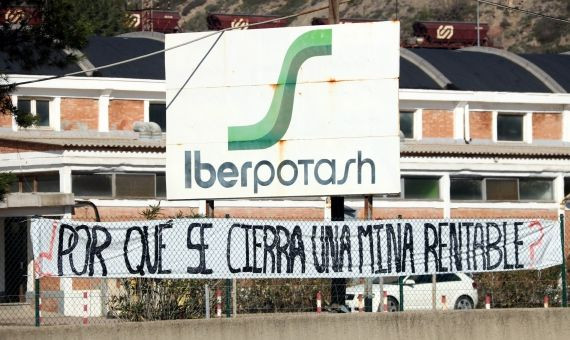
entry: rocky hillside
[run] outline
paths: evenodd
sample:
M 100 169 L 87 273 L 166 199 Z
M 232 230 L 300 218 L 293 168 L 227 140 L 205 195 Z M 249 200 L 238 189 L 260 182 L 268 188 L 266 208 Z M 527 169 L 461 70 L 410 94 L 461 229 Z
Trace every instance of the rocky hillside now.
M 516 52 L 561 52 L 570 50 L 570 24 L 550 20 L 517 12 L 504 10 L 485 4 L 480 4 L 481 21 L 490 24 L 489 36 L 494 46 L 500 46 Z M 350 18 L 370 18 L 384 20 L 400 18 L 402 26 L 402 39 L 410 36 L 412 22 L 419 20 L 476 21 L 476 0 L 352 0 L 341 6 L 341 17 Z M 206 14 L 214 12 L 273 15 L 285 15 L 328 5 L 328 0 L 155 0 L 153 4 L 157 7 L 176 9 L 181 15 L 181 26 L 186 31 L 199 31 L 206 30 Z M 570 19 L 570 0 L 493 0 L 500 3 L 565 19 Z M 293 21 L 291 25 L 307 25 L 314 16 L 328 16 L 327 10 L 321 12 L 300 17 Z M 133 4 L 141 1 L 133 0 Z

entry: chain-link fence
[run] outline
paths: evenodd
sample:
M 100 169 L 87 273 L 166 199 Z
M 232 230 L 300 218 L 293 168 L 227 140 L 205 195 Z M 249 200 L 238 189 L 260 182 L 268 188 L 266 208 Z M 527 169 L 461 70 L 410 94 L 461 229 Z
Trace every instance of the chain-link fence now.
M 90 324 L 135 321 L 242 316 L 255 313 L 317 312 L 317 305 L 322 306 L 322 312 L 394 311 L 524 307 L 529 308 L 559 307 L 563 302 L 563 268 L 560 264 L 562 243 L 560 222 L 544 219 L 387 220 L 334 222 L 311 221 L 221 219 L 163 219 L 156 221 L 134 222 L 132 218 L 115 218 L 110 224 L 49 219 L 4 218 L 0 226 L 0 293 L 0 325 Z M 179 260 L 185 260 L 181 271 L 175 268 Z M 113 253 L 111 245 L 118 242 L 118 253 Z M 159 217 L 151 212 L 144 217 L 151 219 Z

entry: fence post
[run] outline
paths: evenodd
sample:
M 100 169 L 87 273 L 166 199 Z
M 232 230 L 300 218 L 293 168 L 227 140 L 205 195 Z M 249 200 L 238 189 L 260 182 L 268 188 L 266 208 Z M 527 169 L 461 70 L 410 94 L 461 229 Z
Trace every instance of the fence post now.
M 562 307 L 567 307 L 567 287 L 566 266 L 565 243 L 565 234 L 564 215 L 562 212 L 560 215 L 560 233 L 561 237 L 562 255 L 561 275 L 562 283 Z
M 237 279 L 233 278 L 235 279 L 232 279 L 232 315 L 234 318 L 237 317 Z
M 400 301 L 399 306 L 400 311 L 404 311 L 404 276 L 400 276 L 399 279 L 399 295 Z
M 222 303 L 221 292 L 220 288 L 217 288 L 216 291 L 216 318 L 221 318 L 222 314 Z
M 431 277 L 432 281 L 431 285 L 432 295 L 432 310 L 436 311 L 436 307 L 437 303 L 436 304 L 437 296 L 437 292 L 436 288 L 437 280 L 436 274 L 432 274 Z
M 84 291 L 83 294 L 83 325 L 87 325 L 88 324 L 89 308 L 88 310 L 89 300 L 89 295 L 87 291 Z
M 207 284 L 204 285 L 205 293 L 205 318 L 208 319 L 210 318 L 210 302 L 209 285 Z
M 231 290 L 232 280 L 230 279 L 226 279 L 226 317 L 229 318 L 231 317 Z
M 34 285 L 35 305 L 35 326 L 38 327 L 40 326 L 40 298 L 40 282 L 39 278 L 35 278 L 34 281 Z

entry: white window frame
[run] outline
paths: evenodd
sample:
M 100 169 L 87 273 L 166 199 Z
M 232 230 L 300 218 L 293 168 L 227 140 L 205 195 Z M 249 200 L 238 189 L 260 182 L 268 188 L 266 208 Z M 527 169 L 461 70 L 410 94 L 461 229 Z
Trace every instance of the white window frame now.
M 70 192 L 73 193 L 73 175 L 111 175 L 111 196 L 97 196 L 89 195 L 85 196 L 81 195 L 76 195 L 76 197 L 83 198 L 88 198 L 88 197 L 105 200 L 150 200 L 154 199 L 159 200 L 166 199 L 166 196 L 157 196 L 157 179 L 156 179 L 161 172 L 141 172 L 137 171 L 117 172 L 95 172 L 80 170 L 73 170 L 70 174 Z M 141 175 L 143 176 L 154 175 L 154 195 L 151 197 L 131 197 L 117 196 L 116 187 L 116 175 L 135 175 L 133 176 Z
M 413 121 L 412 134 L 412 138 L 405 137 L 406 140 L 421 140 L 422 138 L 422 109 L 416 109 L 400 108 L 398 115 L 402 112 L 410 112 L 412 113 Z M 399 118 L 398 116 L 398 120 L 399 122 Z
M 53 130 L 60 131 L 60 112 L 59 108 L 61 101 L 61 97 L 52 97 L 30 96 L 21 95 L 16 97 L 15 104 L 17 108 L 21 100 L 30 100 L 30 113 L 35 116 L 37 115 L 36 108 L 36 101 L 48 101 L 48 120 L 49 122 L 47 126 L 35 126 L 29 127 L 33 129 Z
M 510 143 L 532 143 L 532 112 L 524 111 L 513 111 L 503 110 L 499 111 L 495 110 L 492 113 L 492 138 L 493 142 Z M 517 115 L 523 117 L 522 137 L 522 141 L 508 141 L 498 140 L 498 114 L 507 115 Z
M 144 103 L 144 122 L 150 122 L 150 105 L 155 104 L 162 104 L 166 106 L 166 102 L 161 101 L 157 100 L 145 100 Z M 165 132 L 167 131 L 162 131 L 163 134 L 167 133 Z M 165 113 L 165 120 L 166 118 L 166 111 Z
M 439 175 L 417 175 L 403 174 L 400 178 L 400 186 L 401 190 L 399 198 L 403 200 L 416 201 L 443 201 L 445 197 L 444 196 L 442 189 L 445 190 L 446 188 L 446 183 L 442 183 L 443 176 Z M 431 198 L 410 198 L 406 197 L 405 190 L 405 178 L 431 179 L 435 179 L 437 182 L 439 194 L 438 192 L 438 198 L 435 199 Z
M 556 178 L 550 177 L 532 176 L 528 177 L 504 176 L 481 176 L 483 177 L 475 176 L 471 177 L 455 176 L 451 176 L 450 183 L 452 179 L 460 178 L 471 179 L 477 179 L 481 180 L 481 200 L 463 200 L 451 199 L 451 184 L 449 190 L 450 201 L 453 203 L 474 202 L 488 203 L 499 202 L 506 202 L 527 203 L 531 202 L 548 203 L 552 203 L 556 202 Z M 552 200 L 523 199 L 521 199 L 520 185 L 520 181 L 526 179 L 550 181 L 551 183 L 551 188 Z M 487 196 L 487 184 L 488 180 L 513 180 L 516 182 L 517 190 L 517 200 L 489 200 Z

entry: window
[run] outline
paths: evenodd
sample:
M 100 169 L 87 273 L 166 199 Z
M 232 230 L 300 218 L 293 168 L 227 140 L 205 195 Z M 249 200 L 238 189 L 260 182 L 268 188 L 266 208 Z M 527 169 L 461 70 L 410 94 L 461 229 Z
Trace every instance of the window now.
M 432 276 L 430 275 L 417 275 L 415 276 L 410 276 L 409 279 L 414 280 L 415 284 L 425 284 L 432 283 Z
M 29 99 L 25 98 L 21 99 L 19 97 L 18 102 L 18 110 L 27 113 L 31 113 L 39 118 L 37 126 L 44 127 L 50 127 L 49 111 L 50 113 L 49 106 L 50 102 L 46 99 Z
M 115 187 L 116 191 L 115 194 L 117 197 L 132 198 L 151 198 L 155 197 L 155 191 L 154 174 L 115 174 Z
M 436 274 L 436 282 L 438 283 L 449 282 L 457 281 L 461 281 L 461 280 L 457 275 L 453 274 Z M 415 276 L 410 276 L 409 279 L 415 280 L 415 284 L 432 284 L 433 280 L 432 275 L 417 275 Z
M 414 112 L 412 111 L 400 111 L 399 115 L 400 129 L 400 130 L 403 134 L 405 138 L 410 138 L 408 139 L 414 138 L 413 127 L 414 129 Z
M 157 173 L 156 176 L 156 197 L 163 198 L 167 197 L 166 196 L 166 187 L 165 174 L 163 173 Z
M 439 282 L 446 282 L 461 281 L 461 280 L 457 275 L 453 274 L 437 274 L 436 277 L 436 281 Z
M 549 178 L 451 178 L 450 194 L 451 200 L 471 200 L 494 201 L 554 201 L 553 184 L 553 179 Z M 570 182 L 564 184 L 568 188 Z
M 149 104 L 149 121 L 157 123 L 161 128 L 162 132 L 166 132 L 166 106 L 165 104 L 157 103 L 153 103 Z
M 502 200 L 513 201 L 518 200 L 518 196 L 517 179 L 486 179 L 486 200 Z
M 450 187 L 450 196 L 452 200 L 482 200 L 482 179 L 460 178 L 451 178 Z
M 49 173 L 25 174 L 18 175 L 16 180 L 11 184 L 10 191 L 13 192 L 32 193 L 33 192 L 60 192 L 60 186 L 59 173 L 55 172 L 51 172 Z
M 497 115 L 497 141 L 523 141 L 523 123 L 524 115 L 519 114 L 499 113 Z
M 115 174 L 109 173 L 72 173 L 72 190 L 75 195 L 79 197 L 119 198 L 137 199 L 154 198 L 156 197 L 161 198 L 166 197 L 165 173 L 119 173 Z
M 552 180 L 548 179 L 524 178 L 526 179 L 519 179 L 519 191 L 521 200 L 553 201 Z
M 36 192 L 60 192 L 60 186 L 59 173 L 53 173 L 49 174 L 40 175 L 36 176 Z
M 439 178 L 435 177 L 403 177 L 403 190 L 402 194 L 403 198 L 408 199 L 440 199 L 439 190 Z
M 73 193 L 77 196 L 108 197 L 112 197 L 112 174 L 72 174 L 72 189 Z

